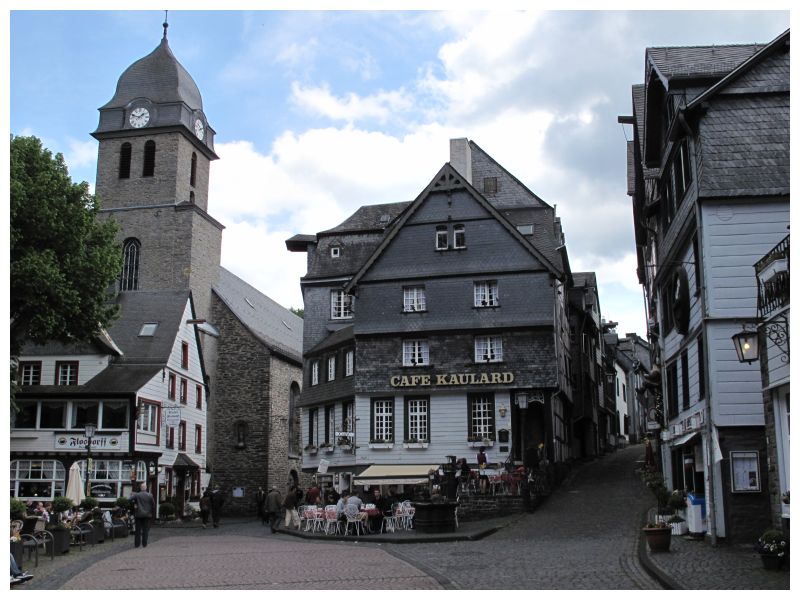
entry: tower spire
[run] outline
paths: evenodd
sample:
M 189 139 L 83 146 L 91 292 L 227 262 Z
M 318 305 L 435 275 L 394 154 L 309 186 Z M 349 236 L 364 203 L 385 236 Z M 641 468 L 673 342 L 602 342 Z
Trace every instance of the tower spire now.
M 165 19 L 163 25 L 164 32 L 163 35 L 163 39 L 167 39 L 168 20 L 168 10 L 165 10 Z

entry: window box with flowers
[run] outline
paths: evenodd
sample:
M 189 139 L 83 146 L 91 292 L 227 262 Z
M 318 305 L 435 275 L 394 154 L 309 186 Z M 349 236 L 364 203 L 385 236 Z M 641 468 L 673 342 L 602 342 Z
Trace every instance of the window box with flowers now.
M 487 437 L 477 436 L 468 436 L 467 441 L 469 446 L 474 448 L 478 448 L 482 447 L 491 448 L 494 444 L 494 440 Z
M 337 446 L 343 451 L 350 451 L 353 446 L 353 439 L 350 437 L 343 436 L 338 438 L 337 442 Z
M 369 448 L 374 449 L 392 449 L 394 446 L 393 440 L 389 439 L 370 439 L 369 444 Z
M 328 454 L 333 453 L 334 449 L 333 445 L 329 443 L 324 443 L 319 446 L 319 449 Z
M 316 455 L 318 451 L 318 447 L 315 445 L 311 444 L 304 446 L 304 452 L 309 455 Z
M 404 440 L 403 444 L 403 448 L 408 449 L 423 449 L 428 448 L 429 442 L 427 439 L 411 438 Z

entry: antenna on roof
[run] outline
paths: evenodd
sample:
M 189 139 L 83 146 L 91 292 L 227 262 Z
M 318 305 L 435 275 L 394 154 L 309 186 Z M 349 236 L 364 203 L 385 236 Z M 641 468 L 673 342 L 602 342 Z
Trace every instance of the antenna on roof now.
M 168 10 L 165 10 L 165 19 L 163 25 L 164 31 L 163 35 L 163 39 L 167 38 L 168 20 Z

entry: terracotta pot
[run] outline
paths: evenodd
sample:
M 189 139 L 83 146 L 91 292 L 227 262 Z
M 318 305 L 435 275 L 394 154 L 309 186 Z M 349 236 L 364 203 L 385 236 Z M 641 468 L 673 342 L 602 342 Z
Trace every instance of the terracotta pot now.
M 658 527 L 650 528 L 647 527 L 643 528 L 650 552 L 668 552 L 670 547 L 672 531 L 670 527 Z

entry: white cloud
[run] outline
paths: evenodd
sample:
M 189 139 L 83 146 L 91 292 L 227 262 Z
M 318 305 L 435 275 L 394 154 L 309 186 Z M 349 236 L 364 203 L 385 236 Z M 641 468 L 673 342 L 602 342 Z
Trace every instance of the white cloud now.
M 68 149 L 64 154 L 65 161 L 71 170 L 96 164 L 98 149 L 98 144 L 96 140 L 92 139 L 85 141 L 79 141 L 69 137 L 68 142 Z
M 373 119 L 382 124 L 386 123 L 393 114 L 407 111 L 413 106 L 413 102 L 409 95 L 402 89 L 388 92 L 380 91 L 365 97 L 361 97 L 353 93 L 346 94 L 343 98 L 337 98 L 331 92 L 327 83 L 320 86 L 304 86 L 296 81 L 291 84 L 291 101 L 300 108 L 316 116 L 321 116 L 337 121 L 342 121 L 350 123 L 367 119 Z

